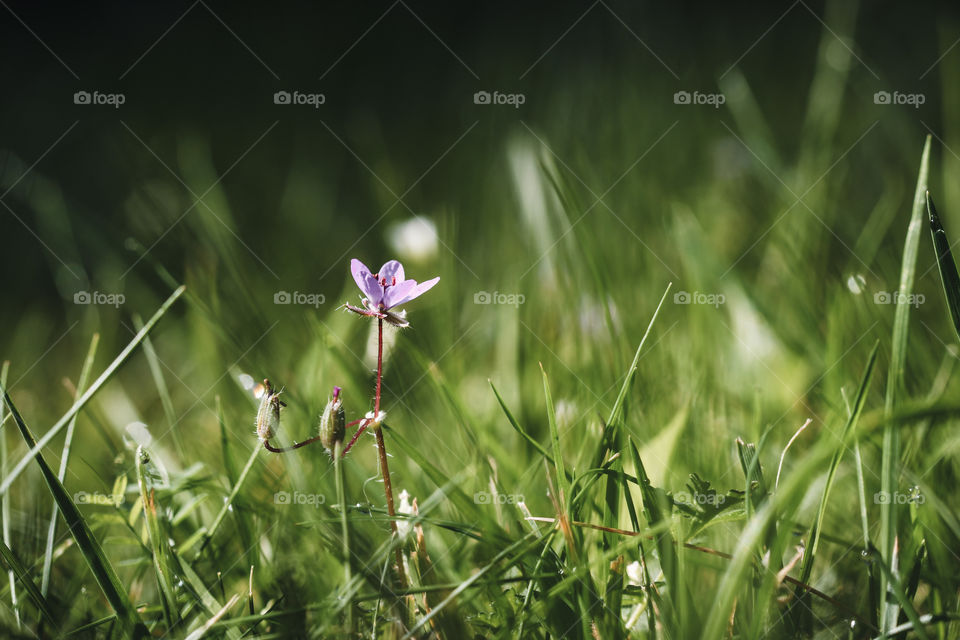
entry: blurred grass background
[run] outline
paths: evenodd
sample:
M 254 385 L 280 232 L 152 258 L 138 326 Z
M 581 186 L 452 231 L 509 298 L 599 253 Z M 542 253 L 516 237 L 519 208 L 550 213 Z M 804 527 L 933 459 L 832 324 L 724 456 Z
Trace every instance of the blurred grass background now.
M 95 373 L 107 364 L 179 282 L 188 293 L 151 335 L 161 386 L 145 352 L 137 352 L 80 417 L 65 485 L 72 491 L 109 492 L 116 476 L 135 473 L 129 423 L 146 424 L 157 460 L 190 487 L 172 498 L 179 507 L 206 496 L 180 523 L 182 538 L 211 518 L 252 448 L 254 398 L 237 382 L 243 373 L 284 387 L 284 438 L 311 436 L 331 386 L 344 386 L 349 420 L 372 407 L 371 325 L 337 310 L 357 295 L 347 267 L 352 256 L 374 267 L 395 256 L 418 281 L 440 274 L 439 286 L 409 308 L 411 324 L 388 349 L 384 402 L 393 428 L 470 493 L 487 490 L 491 477 L 539 516 L 551 513 L 541 464 L 504 418 L 487 383 L 492 380 L 520 422 L 542 443 L 549 437 L 538 362 L 549 373 L 568 464 L 582 469 L 666 283 L 674 284 L 640 364 L 627 423 L 657 484 L 680 491 L 692 471 L 723 489 L 742 486 L 733 439 L 755 441 L 772 425 L 762 463 L 772 469 L 786 441 L 808 417 L 814 420 L 785 463 L 847 415 L 841 390 L 852 395 L 875 339 L 886 372 L 894 306 L 875 303 L 875 293 L 896 291 L 914 181 L 925 135 L 934 136 L 931 185 L 948 229 L 960 229 L 958 90 L 960 24 L 955 6 L 882 3 L 706 4 L 599 3 L 549 8 L 491 3 L 468 8 L 426 3 L 318 7 L 293 3 L 255 10 L 204 2 L 179 6 L 61 6 L 55 13 L 27 3 L 5 5 L 0 47 L 6 98 L 0 104 L 0 264 L 6 274 L 0 317 L 0 360 L 10 360 L 10 393 L 36 434 L 44 432 L 72 403 L 63 379 L 76 381 L 92 333 L 101 334 Z M 253 563 L 264 598 L 317 599 L 330 584 L 309 574 L 297 549 L 312 550 L 309 506 L 292 518 L 270 499 L 277 490 L 334 492 L 329 460 L 309 448 L 303 454 L 260 458 L 238 507 L 252 513 L 250 538 L 222 541 L 221 557 L 246 556 L 223 571 L 225 581 L 244 582 Z M 906 382 L 909 397 L 956 393 L 954 340 L 941 298 L 933 254 L 923 237 L 916 290 L 925 297 L 912 316 Z M 32 468 L 10 493 L 11 545 L 22 559 L 42 557 L 50 502 Z M 956 488 L 958 439 L 943 425 L 907 446 L 911 483 Z M 374 451 L 365 438 L 347 461 L 348 482 L 358 501 L 379 504 Z M 80 601 L 87 574 L 73 548 L 54 564 L 55 598 Z M 437 531 L 438 571 L 452 581 L 475 564 L 457 535 Z M 394 485 L 424 500 L 438 487 L 410 458 L 393 449 Z M 838 546 L 826 582 L 844 597 L 856 599 L 858 550 Z M 75 105 L 71 95 L 77 90 L 124 93 L 122 107 Z M 280 90 L 325 94 L 321 107 L 273 104 Z M 476 91 L 524 94 L 522 107 L 474 104 Z M 323 294 L 320 307 L 273 304 L 281 291 Z M 723 94 L 723 106 L 675 104 L 677 91 Z M 73 304 L 80 291 L 124 294 L 121 306 Z M 878 91 L 923 95 L 922 106 L 875 104 Z M 853 507 L 828 512 L 830 531 L 860 526 Z M 835 502 L 855 504 L 853 468 L 841 470 Z M 719 306 L 674 304 L 677 291 L 724 296 Z M 739 527 L 724 524 L 711 530 L 711 545 L 730 549 Z M 476 304 L 481 292 L 520 294 L 522 305 Z M 420 248 L 393 237 L 421 215 Z M 123 529 L 114 522 L 105 543 L 123 558 Z M 865 466 L 879 469 L 879 448 L 865 443 Z M 3 426 L 12 458 L 26 450 Z M 109 509 L 91 505 L 84 510 L 107 521 Z M 56 464 L 62 437 L 45 452 Z M 219 396 L 225 420 L 222 437 L 216 409 Z

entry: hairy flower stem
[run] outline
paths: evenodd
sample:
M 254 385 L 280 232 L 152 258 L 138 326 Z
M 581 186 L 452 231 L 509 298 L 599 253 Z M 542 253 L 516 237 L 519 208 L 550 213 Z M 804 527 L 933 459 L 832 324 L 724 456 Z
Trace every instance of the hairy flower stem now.
M 381 472 L 383 479 L 388 514 L 390 518 L 390 524 L 393 535 L 398 539 L 398 545 L 395 549 L 397 568 L 401 588 L 406 588 L 406 582 L 402 559 L 402 555 L 399 543 L 399 536 L 397 524 L 395 518 L 395 511 L 392 488 L 385 445 L 382 433 L 382 426 L 379 421 L 381 397 L 383 335 L 383 320 L 378 317 L 378 353 L 376 387 L 374 415 L 376 440 Z
M 273 453 L 285 453 L 311 444 L 320 440 L 321 436 L 318 435 L 287 447 L 275 447 L 269 443 L 269 440 L 264 440 L 263 443 L 264 448 Z M 338 455 L 343 456 L 354 443 L 361 433 L 365 430 L 367 425 L 361 427 L 347 446 Z M 346 424 L 345 427 L 350 427 L 365 421 L 365 419 L 359 419 Z
M 362 419 L 346 425 L 348 427 L 360 422 L 363 423 L 355 433 L 349 442 L 342 451 L 340 455 L 345 455 L 353 446 L 359 438 L 360 436 L 367 428 L 371 423 L 367 419 Z

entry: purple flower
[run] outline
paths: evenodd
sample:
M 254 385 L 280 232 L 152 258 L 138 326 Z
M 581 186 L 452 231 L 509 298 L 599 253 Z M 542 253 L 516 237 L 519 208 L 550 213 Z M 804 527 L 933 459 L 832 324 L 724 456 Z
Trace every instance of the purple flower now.
M 363 263 L 356 259 L 351 259 L 351 270 L 355 281 L 365 296 L 362 300 L 364 310 L 347 304 L 346 308 L 356 313 L 383 319 L 399 327 L 408 327 L 405 311 L 390 311 L 393 309 L 418 297 L 430 289 L 439 281 L 439 276 L 420 284 L 412 279 L 406 279 L 402 264 L 396 260 L 387 261 L 377 273 L 372 273 Z

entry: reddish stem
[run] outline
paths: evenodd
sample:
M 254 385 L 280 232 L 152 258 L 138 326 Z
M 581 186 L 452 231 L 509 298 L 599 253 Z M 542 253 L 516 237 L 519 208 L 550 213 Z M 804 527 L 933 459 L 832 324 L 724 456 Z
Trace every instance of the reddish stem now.
M 399 541 L 398 527 L 395 518 L 395 511 L 390 474 L 388 466 L 388 461 L 381 426 L 378 421 L 380 416 L 382 367 L 383 334 L 383 319 L 378 317 L 378 354 L 374 419 L 376 423 L 375 433 L 382 477 L 383 476 L 385 495 L 392 534 L 398 538 L 398 545 L 395 549 L 397 568 L 401 588 L 406 588 L 406 581 Z
M 383 320 L 378 318 L 378 352 L 376 386 L 375 402 L 374 415 L 375 419 L 379 418 L 381 395 L 382 361 L 383 339 Z
M 273 453 L 285 453 L 311 444 L 320 440 L 319 435 L 287 447 L 275 447 L 270 444 L 268 439 L 263 441 L 264 448 Z M 368 425 L 364 425 L 354 436 L 347 447 L 348 450 L 354 443 L 361 433 L 365 430 Z M 346 424 L 347 427 L 355 425 L 364 421 L 366 419 L 359 419 Z M 346 448 L 341 455 L 346 454 Z
M 363 422 L 365 423 L 355 432 L 352 438 L 346 446 L 341 453 L 342 458 L 352 447 L 356 442 L 362 433 L 367 429 L 370 424 L 370 422 L 364 422 L 365 418 L 350 424 L 355 424 L 359 422 Z

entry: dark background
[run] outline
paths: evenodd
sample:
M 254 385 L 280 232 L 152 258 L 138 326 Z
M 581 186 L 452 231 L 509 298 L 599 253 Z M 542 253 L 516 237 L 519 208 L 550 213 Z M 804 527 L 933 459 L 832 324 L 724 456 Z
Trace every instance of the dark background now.
M 177 137 L 193 134 L 207 145 L 220 171 L 231 165 L 275 120 L 278 124 L 223 181 L 239 234 L 259 253 L 273 237 L 283 237 L 290 268 L 299 268 L 304 257 L 324 272 L 326 250 L 309 251 L 311 245 L 356 237 L 385 207 L 377 200 L 390 196 L 327 129 L 324 122 L 400 194 L 474 121 L 479 126 L 416 187 L 413 197 L 421 207 L 446 203 L 457 210 L 462 235 L 482 221 L 482 198 L 503 140 L 523 120 L 535 128 L 557 123 L 576 133 L 592 163 L 605 162 L 604 137 L 616 136 L 617 100 L 630 100 L 660 108 L 673 91 L 691 86 L 709 88 L 737 59 L 787 156 L 795 150 L 826 8 L 820 3 L 746 3 L 461 3 L 327 4 L 287 2 L 269 6 L 242 3 L 92 4 L 7 2 L 0 23 L 0 149 L 30 166 L 76 120 L 77 125 L 33 169 L 57 185 L 68 203 L 76 250 L 49 244 L 88 278 L 108 251 L 132 236 L 148 247 L 165 227 L 148 206 L 126 211 L 124 204 L 142 182 L 172 177 L 123 125 L 121 120 L 172 167 Z M 918 114 L 931 129 L 940 131 L 939 71 L 918 78 L 944 51 L 939 34 L 955 23 L 958 11 L 935 3 L 864 3 L 855 20 L 855 52 L 880 78 L 859 67 L 852 90 L 867 95 L 886 86 L 925 92 L 928 100 Z M 7 274 L 4 319 L 9 324 L 24 305 L 57 306 L 55 264 L 29 232 L 4 209 L 2 268 Z M 712 121 L 657 158 L 658 183 L 679 190 L 696 189 L 711 159 L 701 150 L 726 131 L 715 122 L 723 113 L 703 115 Z M 291 172 L 304 171 L 318 199 L 295 218 L 281 209 L 281 193 Z M 528 98 L 521 109 L 485 109 L 472 103 L 474 90 L 522 91 Z M 175 272 L 190 241 L 184 224 L 157 244 L 156 257 Z M 272 93 L 281 89 L 323 92 L 327 102 L 318 110 L 273 105 Z M 73 105 L 72 94 L 78 90 L 124 93 L 127 102 L 119 109 Z M 891 144 L 877 151 L 887 160 L 917 148 L 916 135 L 887 129 Z M 671 116 L 653 108 L 636 111 L 626 127 L 654 130 Z M 40 237 L 34 214 L 15 190 L 5 200 Z M 678 77 L 674 77 L 633 34 L 639 37 Z

